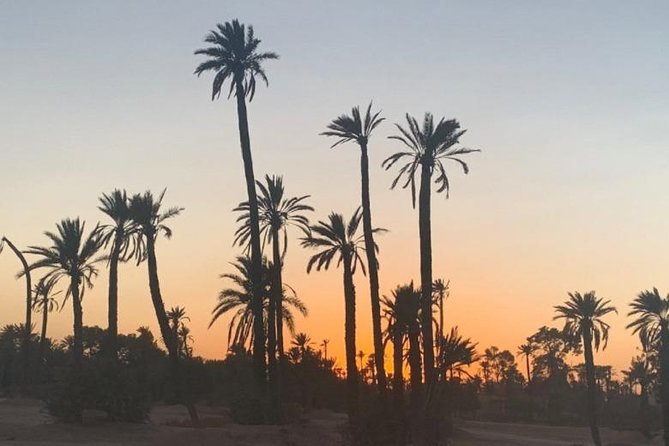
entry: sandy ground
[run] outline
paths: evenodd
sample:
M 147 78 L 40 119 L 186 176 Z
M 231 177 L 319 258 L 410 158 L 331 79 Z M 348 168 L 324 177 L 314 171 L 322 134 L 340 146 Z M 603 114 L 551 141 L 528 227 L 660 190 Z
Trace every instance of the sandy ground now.
M 163 446 L 182 445 L 207 446 L 211 445 L 250 446 L 346 446 L 340 434 L 346 419 L 343 415 L 325 411 L 310 412 L 309 418 L 300 423 L 287 426 L 241 426 L 231 422 L 224 409 L 201 407 L 200 414 L 205 428 L 195 429 L 178 426 L 188 419 L 184 409 L 178 406 L 158 406 L 152 411 L 150 422 L 144 424 L 112 423 L 92 420 L 83 425 L 56 424 L 44 411 L 41 403 L 33 400 L 0 400 L 0 445 L 29 446 L 56 445 L 94 445 Z M 582 446 L 591 445 L 588 428 L 556 427 L 503 423 L 473 422 L 460 422 L 456 437 L 451 441 L 450 446 Z M 603 443 L 609 446 L 654 446 L 662 443 L 659 437 L 648 443 L 636 432 L 620 432 L 602 428 Z

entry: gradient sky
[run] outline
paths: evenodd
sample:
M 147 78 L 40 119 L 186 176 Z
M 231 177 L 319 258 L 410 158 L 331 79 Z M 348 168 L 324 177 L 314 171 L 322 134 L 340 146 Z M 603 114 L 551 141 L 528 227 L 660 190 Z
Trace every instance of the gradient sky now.
M 235 218 L 230 210 L 245 197 L 234 101 L 210 101 L 210 75 L 199 79 L 191 73 L 200 59 L 192 54 L 214 24 L 235 18 L 254 25 L 263 49 L 278 52 L 282 59 L 265 64 L 271 88 L 260 88 L 249 108 L 255 174 L 284 174 L 288 194 L 311 194 L 318 219 L 333 210 L 350 215 L 359 202 L 358 149 L 352 144 L 329 150 L 330 141 L 318 135 L 332 118 L 372 99 L 387 119 L 370 143 L 374 224 L 391 230 L 380 239 L 381 287 L 385 295 L 397 284 L 418 279 L 418 224 L 407 190 L 389 191 L 392 175 L 379 167 L 382 160 L 401 146 L 386 138 L 406 112 L 422 117 L 424 111 L 459 120 L 468 131 L 461 142 L 484 151 L 470 156 L 470 176 L 451 166 L 452 198 L 433 197 L 434 275 L 452 280 L 452 293 L 446 307 L 446 321 L 479 342 L 480 350 L 492 344 L 513 350 L 540 326 L 552 323 L 552 306 L 564 300 L 568 291 L 594 291 L 616 304 L 621 314 L 609 317 L 612 327 L 610 348 L 595 359 L 624 369 L 635 352 L 637 341 L 625 328 L 628 302 L 641 290 L 654 286 L 669 293 L 669 133 L 669 3 L 660 1 L 371 2 L 73 1 L 0 1 L 0 231 L 21 246 L 47 243 L 42 233 L 64 217 L 82 216 L 91 227 L 103 217 L 96 209 L 98 195 L 120 186 L 132 192 L 169 187 L 166 203 L 187 208 L 173 223 L 174 239 L 158 242 L 159 270 L 166 304 L 187 306 L 197 354 L 221 358 L 226 350 L 226 319 L 207 329 L 217 292 L 226 283 L 218 277 L 239 252 L 231 246 Z M 305 275 L 307 254 L 293 238 L 289 247 L 285 277 L 309 307 L 310 316 L 297 324 L 317 342 L 330 338 L 330 351 L 343 359 L 343 306 L 341 270 Z M 156 326 L 147 288 L 145 265 L 121 267 L 120 329 L 126 333 L 142 325 Z M 19 265 L 9 250 L 0 255 L 0 326 L 23 318 L 23 284 L 13 278 Z M 84 323 L 106 326 L 106 272 L 102 264 L 100 275 L 84 303 Z M 368 290 L 364 277 L 357 276 L 359 347 L 371 352 Z M 61 337 L 71 332 L 71 306 L 52 317 L 50 336 Z

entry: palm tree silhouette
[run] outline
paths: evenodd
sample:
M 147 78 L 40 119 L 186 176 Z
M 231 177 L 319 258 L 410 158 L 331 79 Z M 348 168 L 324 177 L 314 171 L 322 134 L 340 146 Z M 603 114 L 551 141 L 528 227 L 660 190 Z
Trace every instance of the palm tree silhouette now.
M 458 157 L 479 150 L 456 146 L 466 130 L 460 130 L 460 124 L 454 119 L 449 120 L 441 119 L 435 126 L 433 115 L 427 112 L 421 127 L 413 116 L 406 115 L 408 130 L 396 123 L 396 127 L 400 134 L 388 137 L 403 142 L 410 150 L 395 153 L 383 161 L 382 166 L 387 170 L 400 161 L 404 162 L 391 186 L 392 189 L 402 180 L 402 188 L 410 187 L 414 208 L 416 199 L 416 176 L 420 167 L 419 208 L 419 220 L 422 322 L 423 347 L 425 374 L 427 380 L 432 383 L 434 366 L 434 344 L 432 328 L 432 257 L 431 234 L 431 184 L 433 175 L 436 175 L 437 193 L 445 191 L 448 198 L 450 184 L 443 162 L 449 160 L 457 162 L 468 174 L 468 165 Z
M 34 289 L 34 298 L 32 308 L 34 311 L 42 313 L 42 320 L 40 338 L 39 351 L 38 355 L 40 366 L 44 357 L 44 353 L 46 346 L 46 339 L 48 319 L 48 314 L 53 311 L 59 309 L 59 303 L 54 297 L 61 293 L 60 291 L 56 292 L 53 291 L 57 282 L 53 277 L 49 279 L 42 278 L 38 282 Z
M 83 354 L 82 334 L 83 328 L 83 313 L 82 302 L 86 288 L 93 288 L 92 278 L 97 275 L 97 269 L 94 264 L 101 259 L 94 258 L 101 246 L 97 227 L 86 236 L 85 232 L 85 223 L 77 219 L 66 219 L 57 224 L 57 233 L 47 231 L 43 233 L 52 241 L 52 246 L 48 247 L 30 246 L 26 253 L 40 257 L 28 267 L 32 270 L 44 268 L 48 270 L 44 276 L 44 280 L 57 282 L 66 277 L 70 281 L 66 294 L 66 299 L 71 296 L 73 307 L 73 358 L 76 369 L 80 366 Z
M 278 59 L 278 54 L 271 52 L 257 52 L 261 40 L 255 37 L 253 27 L 240 24 L 237 19 L 222 25 L 220 24 L 205 37 L 204 41 L 212 46 L 196 50 L 194 54 L 208 56 L 207 60 L 198 65 L 194 72 L 199 76 L 206 71 L 215 71 L 212 87 L 212 101 L 220 96 L 222 87 L 226 80 L 230 80 L 229 99 L 234 93 L 237 103 L 238 124 L 241 149 L 244 167 L 249 207 L 251 256 L 253 264 L 252 274 L 256 285 L 260 286 L 262 270 L 262 257 L 259 227 L 258 203 L 256 192 L 246 104 L 246 98 L 252 101 L 256 88 L 256 76 L 268 84 L 267 77 L 261 64 L 267 60 Z M 262 303 L 259 299 L 261 293 L 259 289 L 254 294 L 257 298 L 254 304 L 256 315 L 254 319 L 254 345 L 253 352 L 255 365 L 256 379 L 261 390 L 265 379 L 265 348 Z
M 177 336 L 182 347 L 183 355 L 187 358 L 192 358 L 192 347 L 188 346 L 188 342 L 193 340 L 193 336 L 190 334 L 191 330 L 184 324 L 182 323 L 179 328 L 177 332 Z
M 630 392 L 633 392 L 633 386 L 638 385 L 640 389 L 639 395 L 640 403 L 640 432 L 649 440 L 653 437 L 650 430 L 649 415 L 649 389 L 655 378 L 655 373 L 647 355 L 634 357 L 628 370 L 622 372 L 630 386 Z
M 652 291 L 646 290 L 641 292 L 630 305 L 631 309 L 627 316 L 636 318 L 626 326 L 632 329 L 634 334 L 638 332 L 644 351 L 657 352 L 659 359 L 660 401 L 662 405 L 663 424 L 665 445 L 669 445 L 669 296 L 663 298 L 656 287 Z
M 359 401 L 358 374 L 356 364 L 356 332 L 355 317 L 356 307 L 353 277 L 359 265 L 365 275 L 365 267 L 359 252 L 364 249 L 363 242 L 364 237 L 357 234 L 361 218 L 360 208 L 358 208 L 347 223 L 341 214 L 331 213 L 326 221 L 320 221 L 315 225 L 310 226 L 311 234 L 302 239 L 302 246 L 320 250 L 308 260 L 307 273 L 311 272 L 314 267 L 318 272 L 322 269 L 327 270 L 336 258 L 336 266 L 342 265 L 343 269 L 344 294 L 345 306 L 345 344 L 348 396 L 347 404 L 348 408 L 349 422 L 355 426 L 358 421 Z
M 464 374 L 469 376 L 467 369 L 470 365 L 476 362 L 479 358 L 476 352 L 477 343 L 472 342 L 470 338 L 465 338 L 458 333 L 458 327 L 453 327 L 447 335 L 441 339 L 439 353 L 440 351 L 439 365 L 440 363 L 440 371 L 445 377 L 447 372 L 449 373 L 451 380 L 457 372 L 457 375 Z
M 172 369 L 173 378 L 178 396 L 186 407 L 194 426 L 199 425 L 199 419 L 194 405 L 185 394 L 182 381 L 179 361 L 178 340 L 175 334 L 170 327 L 160 287 L 155 244 L 159 236 L 163 235 L 169 239 L 172 235 L 172 230 L 165 224 L 168 220 L 177 216 L 182 212 L 184 208 L 174 207 L 163 210 L 162 203 L 166 192 L 165 188 L 156 200 L 150 191 L 140 194 L 134 194 L 130 200 L 130 213 L 132 221 L 139 227 L 136 255 L 138 264 L 146 259 L 150 293 L 154 309 L 163 340 L 168 352 Z
M 363 228 L 369 275 L 373 336 L 376 373 L 378 380 L 379 391 L 383 393 L 387 386 L 381 325 L 381 317 L 379 287 L 378 264 L 372 228 L 369 171 L 368 143 L 373 131 L 385 118 L 380 117 L 380 111 L 372 114 L 371 109 L 372 105 L 370 102 L 363 119 L 358 106 L 353 108 L 350 115 L 342 114 L 327 125 L 328 130 L 320 134 L 323 135 L 338 138 L 331 148 L 347 142 L 356 142 L 360 148 L 361 194 Z
M 110 249 L 108 259 L 109 274 L 108 293 L 108 334 L 107 347 L 111 357 L 116 357 L 118 346 L 118 266 L 119 262 L 126 262 L 135 256 L 137 228 L 131 218 L 127 192 L 116 189 L 109 194 L 103 194 L 99 199 L 101 205 L 97 208 L 109 217 L 114 223 L 100 226 L 101 241 L 104 247 Z
M 32 283 L 29 265 L 24 255 L 5 235 L 0 240 L 0 253 L 1 253 L 5 244 L 7 244 L 19 260 L 22 266 L 22 272 L 19 274 L 25 276 L 26 296 L 25 322 L 23 326 L 29 329 L 24 333 L 22 349 L 24 355 L 23 362 L 23 372 L 24 377 L 27 376 L 30 364 L 30 327 L 32 327 Z
M 607 347 L 609 325 L 601 319 L 606 315 L 613 312 L 617 313 L 616 309 L 610 305 L 610 301 L 596 296 L 594 290 L 583 295 L 577 292 L 568 293 L 569 299 L 562 305 L 554 306 L 556 313 L 554 319 L 564 319 L 565 323 L 563 331 L 570 339 L 579 339 L 583 342 L 588 389 L 588 408 L 591 433 L 595 445 L 601 446 L 601 439 L 597 422 L 597 409 L 596 404 L 597 390 L 593 352 L 593 348 L 598 351 L 601 343 L 603 351 Z
M 241 255 L 233 265 L 237 272 L 224 274 L 220 276 L 231 281 L 234 287 L 223 289 L 219 294 L 217 303 L 212 313 L 212 319 L 209 328 L 222 316 L 230 312 L 234 312 L 228 326 L 228 350 L 237 346 L 245 347 L 248 342 L 252 343 L 253 337 L 253 330 L 252 332 L 254 313 L 252 305 L 254 288 L 251 281 L 251 258 Z M 296 295 L 293 289 L 285 283 L 282 299 L 286 304 L 282 309 L 282 319 L 291 334 L 295 334 L 295 322 L 292 307 L 305 317 L 308 313 L 306 306 Z M 264 260 L 263 265 L 263 284 L 261 288 L 263 292 L 263 306 L 266 313 L 269 309 L 269 297 L 271 285 L 270 265 Z
M 324 352 L 323 357 L 324 361 L 328 361 L 328 357 L 327 348 L 330 341 L 329 339 L 325 339 L 322 341 L 322 345 L 324 349 Z
M 530 361 L 530 357 L 534 355 L 538 348 L 536 344 L 532 342 L 528 339 L 526 343 L 519 346 L 518 349 L 518 355 L 525 355 L 526 364 L 527 382 L 529 387 L 532 377 L 531 372 Z
M 184 307 L 177 306 L 172 308 L 167 312 L 167 316 L 172 330 L 177 341 L 177 348 L 180 354 L 187 356 L 186 352 L 185 345 L 182 338 L 180 337 L 179 332 L 182 327 L 185 327 L 184 322 L 186 321 L 190 321 L 190 317 L 186 316 L 186 311 Z
M 433 300 L 436 301 L 439 313 L 439 320 L 437 344 L 438 349 L 441 347 L 441 342 L 444 338 L 444 315 L 443 306 L 444 300 L 449 297 L 449 289 L 450 281 L 445 281 L 442 279 L 437 279 L 432 285 Z M 443 355 L 438 351 L 439 358 Z

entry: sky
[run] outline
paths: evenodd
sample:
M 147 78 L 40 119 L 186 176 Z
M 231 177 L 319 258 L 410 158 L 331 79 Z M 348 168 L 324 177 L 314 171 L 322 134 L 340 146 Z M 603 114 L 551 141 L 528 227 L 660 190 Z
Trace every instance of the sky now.
M 282 174 L 288 195 L 310 195 L 316 221 L 334 210 L 349 216 L 359 204 L 359 151 L 353 143 L 330 149 L 331 141 L 319 134 L 331 119 L 371 100 L 386 119 L 370 141 L 371 187 L 374 225 L 390 230 L 379 239 L 381 291 L 387 295 L 396 285 L 419 279 L 418 219 L 407 190 L 389 190 L 394 173 L 382 170 L 380 161 L 402 147 L 388 138 L 407 112 L 419 118 L 428 110 L 438 117 L 457 118 L 467 131 L 461 144 L 482 150 L 467 157 L 472 171 L 466 177 L 456 165 L 448 166 L 452 189 L 450 199 L 434 194 L 432 207 L 434 275 L 451 281 L 451 295 L 446 304 L 446 323 L 479 343 L 479 350 L 492 345 L 513 350 L 542 325 L 555 325 L 553 307 L 566 299 L 568 291 L 595 291 L 618 308 L 620 314 L 607 317 L 612 326 L 608 348 L 595 359 L 623 370 L 637 351 L 638 340 L 626 329 L 628 304 L 638 292 L 655 286 L 669 294 L 669 136 L 666 131 L 669 120 L 669 4 L 663 1 L 359 2 L 137 1 L 0 1 L 0 231 L 22 248 L 48 243 L 42 233 L 62 218 L 80 216 L 90 229 L 105 217 L 96 209 L 98 196 L 119 187 L 132 192 L 168 190 L 165 203 L 186 208 L 171 224 L 175 237 L 157 244 L 160 279 L 166 306 L 186 306 L 197 354 L 216 359 L 225 356 L 227 317 L 207 329 L 219 290 L 228 284 L 220 276 L 240 252 L 232 244 L 236 216 L 230 210 L 246 197 L 234 101 L 211 101 L 211 76 L 194 77 L 193 70 L 202 59 L 192 54 L 215 24 L 235 19 L 254 25 L 262 50 L 278 52 L 280 60 L 265 63 L 270 88 L 260 87 L 248 110 L 256 176 Z M 297 330 L 307 332 L 316 344 L 329 338 L 328 353 L 343 359 L 343 295 L 341 270 L 305 274 L 309 252 L 300 247 L 295 231 L 289 243 L 284 277 L 310 309 L 307 319 L 297 318 Z M 120 269 L 120 330 L 127 333 L 147 324 L 157 332 L 144 265 L 127 264 Z M 23 319 L 23 283 L 14 277 L 20 265 L 7 249 L 0 256 L 0 326 Z M 84 323 L 106 326 L 107 271 L 102 263 L 95 287 L 84 296 Z M 356 275 L 358 348 L 371 353 L 370 305 L 366 278 Z M 49 336 L 61 337 L 71 333 L 71 306 L 52 316 Z

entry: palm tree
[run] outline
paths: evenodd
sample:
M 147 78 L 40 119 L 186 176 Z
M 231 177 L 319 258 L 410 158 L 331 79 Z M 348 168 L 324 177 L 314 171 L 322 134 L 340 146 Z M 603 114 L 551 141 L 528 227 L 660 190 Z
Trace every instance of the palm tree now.
M 458 333 L 458 327 L 453 327 L 449 333 L 441 339 L 439 351 L 440 355 L 439 361 L 440 367 L 440 371 L 445 376 L 448 371 L 452 380 L 455 373 L 469 375 L 467 368 L 472 364 L 478 361 L 479 357 L 476 352 L 477 343 L 472 342 L 470 338 L 465 338 Z
M 180 354 L 187 356 L 185 348 L 187 346 L 183 343 L 183 339 L 179 336 L 179 332 L 182 327 L 185 327 L 184 322 L 186 321 L 190 321 L 190 317 L 186 316 L 186 311 L 184 307 L 177 306 L 172 308 L 167 312 L 167 316 L 172 330 L 177 341 L 177 348 Z
M 444 317 L 443 306 L 444 300 L 448 298 L 449 294 L 449 289 L 450 281 L 446 281 L 446 282 L 442 279 L 437 279 L 432 285 L 433 300 L 435 300 L 438 306 L 439 315 L 438 338 L 437 345 L 438 349 L 441 347 L 441 340 L 444 339 Z M 441 358 L 442 354 L 438 351 L 438 354 Z
M 85 289 L 93 286 L 92 280 L 97 274 L 95 263 L 101 259 L 94 258 L 101 246 L 97 227 L 86 236 L 85 231 L 85 222 L 82 222 L 78 219 L 66 219 L 57 224 L 57 233 L 47 231 L 43 233 L 52 241 L 52 246 L 48 247 L 30 246 L 26 253 L 40 257 L 28 267 L 32 270 L 44 268 L 48 270 L 43 279 L 47 281 L 53 280 L 54 284 L 64 278 L 68 278 L 70 282 L 66 294 L 66 298 L 71 297 L 73 306 L 73 358 L 76 369 L 80 366 L 83 354 L 83 310 L 82 305 Z
M 411 393 L 411 403 L 414 410 L 418 406 L 421 389 L 422 370 L 421 363 L 420 332 L 421 311 L 420 306 L 420 292 L 414 288 L 413 281 L 408 285 L 397 286 L 392 292 L 392 299 L 384 296 L 382 300 L 384 307 L 384 314 L 388 323 L 386 331 L 393 341 L 394 353 L 394 381 L 393 386 L 396 390 L 396 399 L 401 396 L 399 392 L 403 385 L 402 371 L 405 339 L 409 340 L 409 358 Z
M 373 336 L 376 373 L 378 377 L 378 384 L 380 392 L 384 393 L 387 385 L 385 371 L 384 355 L 381 325 L 381 317 L 379 287 L 378 264 L 372 227 L 369 173 L 368 142 L 373 131 L 385 118 L 380 117 L 380 111 L 372 114 L 371 109 L 372 105 L 370 102 L 363 119 L 358 106 L 353 108 L 350 115 L 342 114 L 327 125 L 328 130 L 320 134 L 323 135 L 338 138 L 331 148 L 347 142 L 354 142 L 360 147 L 361 194 L 363 227 L 369 275 Z
M 28 328 L 23 337 L 24 341 L 22 347 L 24 357 L 23 361 L 24 373 L 23 375 L 26 376 L 29 368 L 30 356 L 30 327 L 32 327 L 32 283 L 29 265 L 24 255 L 5 235 L 0 240 L 0 254 L 2 251 L 5 243 L 9 246 L 12 251 L 18 258 L 22 266 L 22 272 L 20 275 L 25 275 L 26 297 L 25 322 L 24 327 Z
M 136 255 L 138 264 L 143 260 L 147 260 L 147 267 L 150 293 L 154 309 L 164 343 L 168 351 L 176 390 L 179 398 L 181 398 L 189 413 L 193 425 L 199 425 L 199 419 L 194 405 L 184 393 L 180 370 L 178 344 L 178 339 L 170 327 L 160 288 L 155 244 L 159 236 L 163 235 L 169 239 L 172 235 L 172 231 L 166 224 L 167 220 L 177 216 L 182 212 L 184 208 L 174 207 L 163 210 L 162 204 L 166 190 L 165 188 L 156 200 L 151 192 L 147 191 L 143 194 L 134 194 L 130 200 L 130 211 L 131 219 L 138 228 L 138 235 Z
M 645 351 L 657 353 L 659 358 L 659 371 L 660 399 L 662 406 L 664 437 L 665 445 L 669 445 L 669 296 L 663 298 L 656 287 L 651 291 L 647 290 L 640 293 L 630 305 L 631 311 L 627 314 L 636 318 L 626 326 L 632 329 L 634 333 L 638 333 Z
M 655 373 L 647 355 L 633 357 L 633 359 L 628 370 L 622 372 L 626 380 L 630 385 L 630 390 L 633 394 L 633 386 L 638 385 L 640 389 L 639 395 L 640 403 L 640 430 L 647 439 L 651 438 L 649 419 L 649 401 L 648 397 L 649 393 L 649 389 L 655 378 Z
M 356 308 L 353 278 L 358 265 L 365 274 L 364 264 L 359 251 L 364 250 L 363 243 L 363 236 L 356 234 L 362 217 L 358 208 L 347 223 L 341 214 L 331 213 L 326 221 L 320 221 L 315 225 L 310 226 L 311 234 L 302 239 L 302 246 L 320 250 L 308 260 L 307 273 L 311 272 L 314 267 L 318 272 L 322 269 L 328 270 L 332 263 L 336 258 L 336 266 L 343 265 L 343 277 L 345 308 L 345 344 L 348 396 L 348 408 L 349 422 L 355 426 L 358 421 L 359 401 L 358 374 L 356 366 L 356 333 L 355 316 Z
M 304 200 L 309 199 L 309 195 L 286 198 L 282 177 L 265 175 L 265 184 L 256 182 L 260 193 L 258 200 L 260 224 L 260 234 L 264 249 L 267 244 L 271 243 L 273 256 L 272 265 L 271 296 L 267 313 L 268 318 L 267 322 L 269 371 L 269 382 L 272 393 L 275 413 L 280 419 L 281 381 L 280 368 L 277 367 L 277 343 L 279 360 L 284 356 L 283 327 L 283 292 L 282 275 L 283 261 L 287 250 L 288 232 L 288 226 L 295 226 L 308 233 L 308 219 L 303 213 L 314 210 L 311 206 L 304 204 Z M 234 210 L 242 213 L 237 221 L 242 223 L 235 233 L 235 244 L 250 247 L 248 243 L 251 235 L 251 216 L 248 202 L 243 202 Z M 283 237 L 283 247 L 279 246 Z
M 224 274 L 220 277 L 228 279 L 233 283 L 234 287 L 223 289 L 219 294 L 217 303 L 212 313 L 212 319 L 209 328 L 222 316 L 230 312 L 235 312 L 228 325 L 228 349 L 241 346 L 242 347 L 253 340 L 253 323 L 254 313 L 252 305 L 254 288 L 251 281 L 251 258 L 240 256 L 233 265 L 237 272 Z M 283 308 L 282 319 L 291 334 L 295 334 L 295 322 L 292 307 L 305 317 L 308 313 L 305 305 L 296 295 L 293 289 L 285 283 L 282 299 L 286 304 Z M 266 313 L 269 309 L 269 297 L 271 285 L 270 265 L 265 261 L 263 265 L 263 283 L 261 287 L 263 291 L 263 306 Z
M 188 342 L 193 340 L 193 336 L 190 333 L 190 329 L 186 325 L 182 323 L 179 328 L 177 332 L 177 336 L 182 346 L 183 351 L 183 355 L 187 358 L 192 358 L 192 347 L 188 346 Z
M 324 361 L 328 361 L 328 355 L 327 351 L 328 345 L 330 342 L 330 340 L 328 339 L 324 339 L 322 342 L 323 349 L 324 349 L 323 353 L 323 357 Z
M 260 286 L 262 269 L 262 256 L 260 239 L 258 205 L 256 192 L 246 104 L 246 98 L 252 101 L 256 88 L 256 76 L 268 84 L 267 78 L 261 63 L 265 61 L 279 58 L 274 52 L 257 52 L 261 40 L 255 37 L 253 27 L 240 24 L 237 19 L 222 25 L 220 24 L 205 37 L 204 41 L 212 46 L 194 51 L 196 55 L 203 55 L 209 58 L 197 66 L 195 72 L 198 76 L 207 71 L 215 71 L 212 87 L 212 100 L 220 97 L 222 85 L 229 79 L 230 83 L 228 98 L 234 94 L 237 101 L 237 108 L 240 143 L 244 167 L 249 209 L 251 257 L 252 258 L 254 283 Z M 261 389 L 265 378 L 265 359 L 264 326 L 262 318 L 262 302 L 258 299 L 261 294 L 259 288 L 254 294 L 257 298 L 254 307 L 256 314 L 254 321 L 255 342 L 253 351 L 257 381 Z
M 99 199 L 101 205 L 97 208 L 109 217 L 114 223 L 100 226 L 101 241 L 105 248 L 109 248 L 108 264 L 109 270 L 108 297 L 108 337 L 107 344 L 109 355 L 116 358 L 118 346 L 118 266 L 119 262 L 126 262 L 135 256 L 137 229 L 131 218 L 128 197 L 126 191 L 115 189 L 111 194 L 103 194 Z
M 46 338 L 48 319 L 48 314 L 53 311 L 59 309 L 58 301 L 54 297 L 62 292 L 53 292 L 56 282 L 52 276 L 52 278 L 47 280 L 43 278 L 36 284 L 34 291 L 34 298 L 32 308 L 34 310 L 42 313 L 42 320 L 40 337 L 39 352 L 38 356 L 40 365 L 43 359 L 46 346 Z
M 518 355 L 524 355 L 526 360 L 526 368 L 528 388 L 531 382 L 532 375 L 531 377 L 530 357 L 534 355 L 534 354 L 539 347 L 528 339 L 526 343 L 519 346 L 518 349 Z
M 425 376 L 430 383 L 434 379 L 434 344 L 432 328 L 432 257 L 431 234 L 431 184 L 433 175 L 436 175 L 437 193 L 445 191 L 448 198 L 449 180 L 443 164 L 446 160 L 456 161 L 468 174 L 468 165 L 458 157 L 479 150 L 457 146 L 465 130 L 461 130 L 458 121 L 441 119 L 435 126 L 432 114 L 426 113 L 421 128 L 414 117 L 406 115 L 408 130 L 396 123 L 396 127 L 400 134 L 388 137 L 404 143 L 410 150 L 395 153 L 381 163 L 385 169 L 389 169 L 399 161 L 405 162 L 399 171 L 391 186 L 393 188 L 402 180 L 402 188 L 410 187 L 414 208 L 416 199 L 416 176 L 420 167 L 419 210 L 419 221 L 422 323 Z
M 593 440 L 596 446 L 601 446 L 601 439 L 597 423 L 596 393 L 597 389 L 595 378 L 595 368 L 593 354 L 593 348 L 598 351 L 601 343 L 603 349 L 607 347 L 609 325 L 601 319 L 607 314 L 618 311 L 610 303 L 610 301 L 596 296 L 594 290 L 583 295 L 577 292 L 569 293 L 569 299 L 562 305 L 555 306 L 556 314 L 555 319 L 564 319 L 565 323 L 563 331 L 570 339 L 580 339 L 583 343 L 588 389 L 588 409 L 590 420 L 590 427 Z

